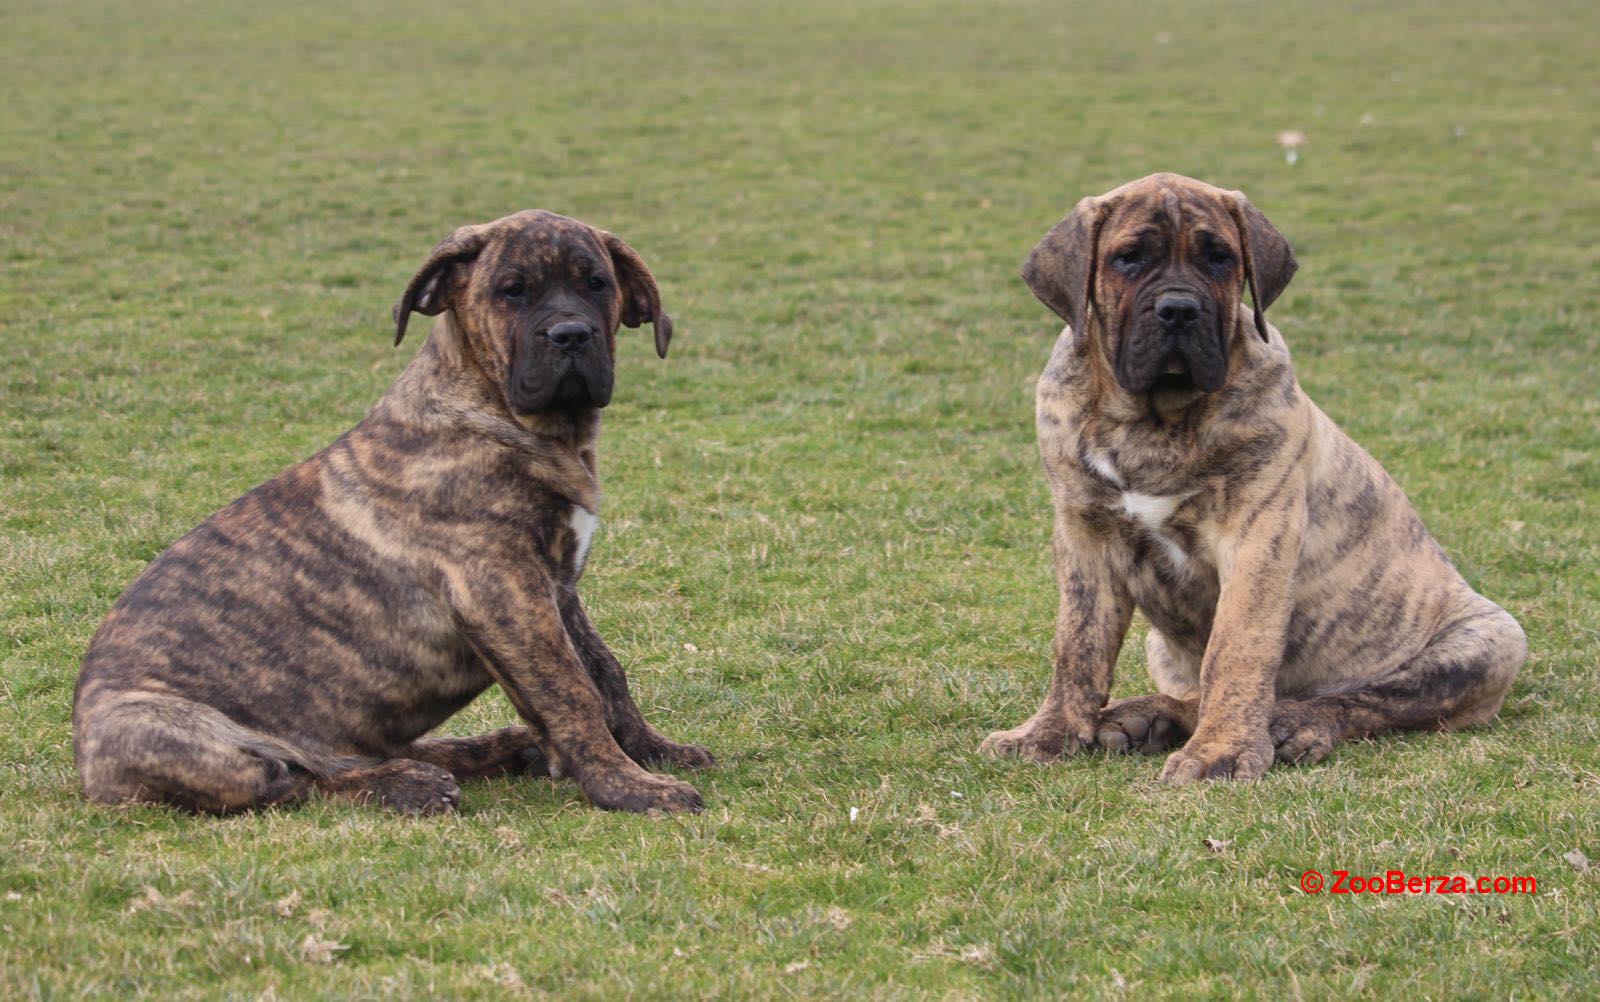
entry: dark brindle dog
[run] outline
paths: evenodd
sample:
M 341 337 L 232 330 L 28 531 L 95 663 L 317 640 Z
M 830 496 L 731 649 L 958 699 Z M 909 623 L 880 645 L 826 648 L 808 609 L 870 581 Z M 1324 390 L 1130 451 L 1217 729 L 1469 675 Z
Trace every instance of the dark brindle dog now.
M 646 723 L 629 694 L 623 670 L 591 625 L 577 594 L 600 502 L 595 459 L 600 410 L 611 400 L 616 328 L 650 322 L 663 358 L 672 332 L 652 275 L 638 255 L 614 235 L 551 213 L 530 211 L 458 230 L 434 249 L 395 307 L 397 345 L 412 312 L 441 316 L 416 358 L 364 419 L 334 444 L 222 509 L 158 557 L 122 595 L 91 642 L 78 683 L 74 712 L 75 756 L 87 795 L 99 802 L 156 801 L 213 813 L 294 802 L 315 791 L 414 813 L 446 811 L 458 802 L 457 778 L 525 770 L 572 778 L 601 807 L 644 812 L 699 809 L 693 786 L 640 768 L 653 760 L 693 768 L 713 764 L 704 748 L 670 742 Z M 502 687 L 525 723 L 472 739 L 422 737 L 492 684 Z
M 1307 398 L 1295 380 L 1283 338 L 1262 317 L 1297 268 L 1285 238 L 1241 195 L 1171 174 L 1157 174 L 1083 201 L 1036 246 L 1022 275 L 1037 297 L 1067 322 L 1037 389 L 1037 431 L 1055 510 L 1054 555 L 1060 594 L 1053 683 L 1039 711 L 1018 729 L 991 734 L 981 748 L 1045 761 L 1087 749 L 1162 751 L 1180 743 L 1161 774 L 1171 784 L 1218 777 L 1257 779 L 1274 762 L 1319 761 L 1339 740 L 1393 730 L 1468 727 L 1493 719 L 1527 653 L 1525 636 L 1515 620 L 1464 582 L 1390 476 Z M 1145 651 L 1159 694 L 1107 703 L 1114 664 L 1136 606 L 1151 623 Z M 1248 284 L 1255 309 L 1242 306 Z

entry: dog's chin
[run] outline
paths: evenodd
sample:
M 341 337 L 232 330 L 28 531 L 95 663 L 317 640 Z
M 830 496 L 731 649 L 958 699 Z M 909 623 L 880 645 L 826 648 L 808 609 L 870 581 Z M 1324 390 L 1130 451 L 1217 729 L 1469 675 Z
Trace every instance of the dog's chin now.
M 1148 392 L 1157 393 L 1197 393 L 1204 392 L 1196 385 L 1192 376 L 1186 371 L 1178 372 L 1165 372 L 1157 376 L 1150 386 Z
M 1221 387 L 1225 373 L 1206 371 L 1197 376 L 1181 353 L 1173 352 L 1164 362 L 1157 373 L 1138 382 L 1138 388 L 1126 387 L 1137 395 L 1146 396 L 1157 410 L 1167 411 L 1182 409 L 1203 396 Z
M 582 375 L 575 372 L 570 372 L 560 378 L 551 397 L 551 406 L 564 409 L 578 409 L 596 406 L 589 383 Z
M 552 382 L 533 391 L 526 390 L 513 396 L 514 409 L 521 414 L 530 415 L 555 411 L 572 412 L 604 408 L 609 403 L 610 395 L 604 386 L 597 386 L 580 371 L 568 371 L 557 378 Z

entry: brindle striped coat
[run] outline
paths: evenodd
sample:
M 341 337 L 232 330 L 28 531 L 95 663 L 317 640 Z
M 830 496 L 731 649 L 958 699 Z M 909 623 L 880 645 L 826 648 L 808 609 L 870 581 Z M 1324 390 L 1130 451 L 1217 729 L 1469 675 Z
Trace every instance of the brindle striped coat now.
M 1513 618 L 1465 583 L 1389 475 L 1305 396 L 1295 379 L 1285 342 L 1262 315 L 1297 267 L 1286 240 L 1240 195 L 1174 175 L 1158 174 L 1084 201 L 1033 250 L 1023 275 L 1040 299 L 1068 321 L 1037 388 L 1037 432 L 1055 511 L 1054 553 L 1060 594 L 1052 685 L 1040 710 L 1022 726 L 988 736 L 982 750 L 1044 761 L 1091 748 L 1172 752 L 1161 775 L 1172 784 L 1216 777 L 1255 779 L 1275 760 L 1313 763 L 1343 739 L 1391 730 L 1466 727 L 1492 720 L 1527 653 L 1525 637 Z M 1135 607 L 1150 621 L 1146 652 L 1158 694 L 1107 703 L 1115 662 Z M 1256 294 L 1254 310 L 1241 301 L 1246 285 Z
M 364 419 L 335 443 L 220 510 L 158 557 L 120 597 L 89 645 L 75 695 L 73 740 L 85 792 L 97 802 L 156 801 L 213 813 L 291 802 L 317 791 L 426 814 L 457 804 L 456 778 L 523 770 L 572 776 L 600 806 L 638 811 L 697 809 L 701 799 L 688 783 L 645 771 L 639 763 L 665 761 L 692 768 L 712 764 L 704 749 L 668 741 L 645 722 L 628 693 L 624 672 L 588 620 L 577 592 L 600 500 L 596 455 L 600 407 L 610 399 L 616 327 L 651 321 L 663 356 L 671 330 L 650 272 L 630 247 L 610 234 L 550 213 L 524 212 L 483 226 L 463 227 L 435 249 L 396 307 L 397 342 L 412 310 L 441 316 L 420 352 Z M 494 683 L 507 692 L 523 723 L 478 738 L 448 739 L 423 736 Z

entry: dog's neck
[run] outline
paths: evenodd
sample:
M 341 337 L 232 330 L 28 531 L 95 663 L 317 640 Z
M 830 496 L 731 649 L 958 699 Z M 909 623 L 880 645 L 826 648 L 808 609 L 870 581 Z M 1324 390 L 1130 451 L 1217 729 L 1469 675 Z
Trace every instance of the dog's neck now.
M 532 463 L 532 471 L 548 468 L 558 475 L 546 478 L 563 485 L 584 484 L 588 487 L 570 500 L 594 512 L 599 504 L 597 445 L 600 423 L 599 410 L 594 408 L 515 415 L 497 386 L 467 354 L 456 350 L 436 327 L 405 369 L 369 413 L 367 421 L 389 421 L 418 428 L 424 433 L 465 432 L 494 445 L 524 454 Z

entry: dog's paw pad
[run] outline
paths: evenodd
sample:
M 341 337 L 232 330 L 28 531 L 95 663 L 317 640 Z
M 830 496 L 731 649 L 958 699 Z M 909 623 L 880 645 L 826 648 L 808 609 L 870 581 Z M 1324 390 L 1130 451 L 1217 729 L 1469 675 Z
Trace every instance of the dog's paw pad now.
M 1112 753 L 1131 751 L 1154 753 L 1166 751 L 1182 741 L 1187 733 L 1181 719 L 1180 708 L 1174 700 L 1161 694 L 1118 700 L 1107 706 L 1100 715 L 1095 741 L 1098 747 Z

